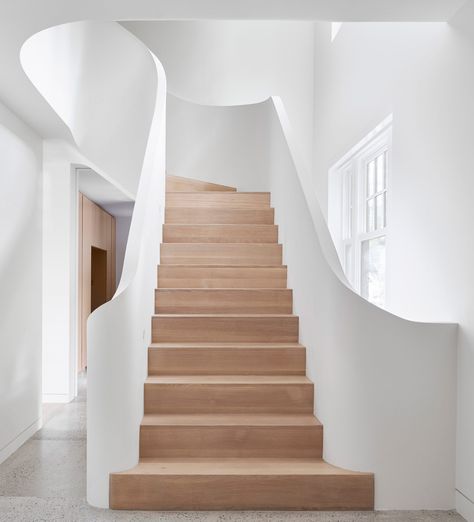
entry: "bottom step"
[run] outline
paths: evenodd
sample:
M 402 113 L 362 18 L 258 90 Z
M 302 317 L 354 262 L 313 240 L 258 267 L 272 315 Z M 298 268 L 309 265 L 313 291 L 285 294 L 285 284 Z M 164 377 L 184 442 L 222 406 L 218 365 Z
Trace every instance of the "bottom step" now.
M 114 509 L 145 510 L 372 510 L 374 503 L 374 474 L 347 471 L 330 465 L 319 459 L 248 459 L 242 458 L 164 459 L 142 459 L 136 467 L 128 471 L 110 474 L 110 507 Z

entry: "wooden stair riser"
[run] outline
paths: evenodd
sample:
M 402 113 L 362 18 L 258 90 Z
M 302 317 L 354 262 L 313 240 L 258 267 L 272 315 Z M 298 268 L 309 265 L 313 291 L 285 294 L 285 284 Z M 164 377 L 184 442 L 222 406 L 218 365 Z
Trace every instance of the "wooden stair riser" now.
M 263 383 L 234 384 L 230 383 L 173 383 L 159 384 L 146 382 L 145 387 L 145 413 L 290 413 L 313 413 L 313 383 L 287 383 L 283 384 Z
M 171 208 L 182 207 L 186 208 L 193 207 L 216 208 L 232 208 L 251 209 L 270 208 L 270 194 L 262 192 L 249 193 L 241 192 L 175 192 L 168 192 L 166 196 L 166 207 Z
M 182 315 L 163 315 L 154 316 L 152 320 L 152 342 L 273 342 L 292 343 L 298 341 L 298 317 L 290 315 L 250 316 L 239 315 L 231 316 L 208 315 L 204 316 L 196 314 Z
M 190 192 L 197 191 L 195 192 L 220 191 L 228 191 L 235 192 L 237 188 L 218 184 L 177 176 L 166 176 L 166 192 Z
M 205 207 L 191 208 L 178 207 L 176 208 L 165 208 L 165 222 L 168 224 L 265 224 L 269 225 L 274 224 L 274 208 L 249 209 L 219 208 L 203 208 Z
M 211 475 L 154 475 L 150 474 L 136 475 L 112 475 L 111 480 L 112 500 L 111 509 L 186 510 L 368 510 L 373 509 L 374 483 L 372 476 L 332 475 L 296 475 L 289 473 L 285 475 Z
M 148 353 L 148 375 L 299 375 L 305 375 L 306 360 L 304 347 L 284 348 L 277 347 L 237 348 L 224 347 L 180 348 L 156 348 L 150 347 Z
M 282 264 L 282 248 L 280 244 L 259 244 L 205 243 L 163 243 L 161 246 L 160 256 L 162 265 L 231 265 L 278 266 Z
M 155 313 L 176 314 L 205 314 L 210 313 L 221 314 L 238 313 L 292 314 L 292 291 L 288 289 L 170 289 L 158 288 L 155 292 Z
M 287 270 L 285 266 L 273 267 L 222 267 L 162 265 L 158 267 L 158 287 L 163 288 L 286 288 L 287 284 Z
M 322 426 L 141 426 L 140 435 L 140 458 L 153 457 L 180 457 L 184 458 L 207 457 L 236 457 L 322 458 L 323 433 Z
M 187 224 L 165 224 L 163 227 L 163 241 L 166 243 L 245 243 L 250 244 L 254 243 L 261 244 L 278 242 L 278 227 L 275 225 L 256 225 L 216 224 L 193 225 Z

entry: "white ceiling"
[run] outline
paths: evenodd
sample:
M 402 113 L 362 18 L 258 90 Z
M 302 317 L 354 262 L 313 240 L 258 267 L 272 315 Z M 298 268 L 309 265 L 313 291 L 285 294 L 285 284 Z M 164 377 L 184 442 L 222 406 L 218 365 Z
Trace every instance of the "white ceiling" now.
M 96 203 L 112 215 L 116 217 L 125 216 L 131 216 L 133 210 L 134 202 L 117 188 L 94 171 L 88 168 L 77 168 L 78 190 L 88 198 Z
M 99 0 L 0 0 L 0 99 L 43 137 L 70 139 L 69 131 L 31 84 L 22 70 L 19 58 L 21 46 L 30 36 L 43 29 L 63 23 L 84 20 L 176 20 L 221 19 L 267 19 L 348 21 L 448 21 L 467 0 Z

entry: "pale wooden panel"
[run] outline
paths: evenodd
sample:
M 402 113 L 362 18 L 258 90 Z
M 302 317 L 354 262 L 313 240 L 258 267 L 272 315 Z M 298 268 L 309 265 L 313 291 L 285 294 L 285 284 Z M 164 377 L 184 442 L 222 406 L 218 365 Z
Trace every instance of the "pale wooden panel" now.
M 87 319 L 91 312 L 91 258 L 92 246 L 106 252 L 106 264 L 107 268 L 106 281 L 106 300 L 110 299 L 115 291 L 115 218 L 101 208 L 82 194 L 79 194 L 79 259 L 78 264 L 79 272 L 78 281 L 79 285 L 78 300 L 79 317 L 78 334 L 79 371 L 84 370 L 87 365 Z
M 167 459 L 146 459 L 130 472 L 111 474 L 111 509 L 194 510 L 369 510 L 374 507 L 374 475 L 344 471 L 316 459 Z
M 217 342 L 222 341 L 227 342 L 298 342 L 298 317 L 291 315 L 201 315 L 197 314 L 183 315 L 163 315 L 154 316 L 152 320 L 152 342 Z
M 167 175 L 166 178 L 166 191 L 173 192 L 212 191 L 236 191 L 236 188 L 228 186 L 197 180 L 178 176 Z
M 286 288 L 287 284 L 287 270 L 286 266 L 259 267 L 239 266 L 229 267 L 217 266 L 162 265 L 158 267 L 158 287 L 165 288 Z
M 268 374 L 281 375 L 305 375 L 306 367 L 305 349 L 298 345 L 291 347 L 279 347 L 270 343 L 266 346 L 255 346 L 248 342 L 249 346 L 232 346 L 228 347 L 218 346 L 170 346 L 161 348 L 153 345 L 149 348 L 148 357 L 148 369 L 149 375 L 220 374 L 239 374 L 262 375 Z
M 275 420 L 269 425 L 253 422 L 254 415 L 237 415 L 238 421 L 233 423 L 230 415 L 224 415 L 228 419 L 225 424 L 215 423 L 211 418 L 207 424 L 194 424 L 192 418 L 197 416 L 192 414 L 188 423 L 182 421 L 178 424 L 172 424 L 173 420 L 169 419 L 169 424 L 142 424 L 140 432 L 140 457 L 234 457 L 238 458 L 253 457 L 320 458 L 322 454 L 323 432 L 321 425 L 297 422 L 293 423 L 293 418 L 304 415 L 283 415 L 280 423 Z M 214 414 L 207 417 L 220 417 Z M 170 414 L 168 417 L 177 417 Z
M 288 289 L 166 289 L 160 288 L 155 290 L 155 313 L 183 313 L 187 314 L 198 313 L 235 313 L 292 314 L 292 290 Z
M 174 207 L 165 209 L 165 222 L 171 224 L 207 224 L 211 223 L 218 224 L 274 224 L 274 208 L 249 209 L 223 208 L 208 208 L 202 207 L 192 208 Z
M 273 243 L 277 243 L 278 239 L 278 227 L 275 225 L 260 225 L 218 224 L 196 225 L 166 224 L 163 227 L 163 241 L 168 243 Z
M 282 376 L 277 380 L 270 381 L 268 376 L 252 376 L 248 380 L 238 379 L 233 376 L 225 376 L 227 380 L 213 381 L 211 375 L 201 379 L 196 376 L 189 376 L 185 381 L 183 377 L 149 377 L 145 384 L 145 413 L 299 413 L 313 413 L 314 384 L 302 377 L 292 376 Z
M 225 208 L 246 208 L 250 209 L 268 207 L 270 206 L 270 194 L 263 192 L 246 193 L 244 192 L 191 192 L 187 193 L 183 192 L 169 192 L 166 196 L 166 207 L 186 207 Z
M 278 244 L 233 244 L 222 243 L 218 244 L 208 243 L 162 243 L 160 255 L 162 265 L 178 264 L 187 265 L 235 265 L 274 266 L 281 265 L 282 261 L 282 247 Z

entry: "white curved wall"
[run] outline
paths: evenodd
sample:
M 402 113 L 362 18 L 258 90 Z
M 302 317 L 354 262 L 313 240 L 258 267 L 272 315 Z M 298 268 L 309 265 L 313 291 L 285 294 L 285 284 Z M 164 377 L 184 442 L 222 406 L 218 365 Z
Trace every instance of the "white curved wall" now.
M 271 191 L 281 241 L 284 246 L 284 260 L 288 266 L 289 287 L 293 287 L 295 313 L 300 316 L 300 340 L 307 348 L 308 375 L 315 381 L 316 415 L 323 421 L 325 433 L 324 450 L 327 461 L 343 467 L 375 472 L 376 488 L 376 507 L 380 509 L 452 509 L 454 504 L 456 369 L 456 325 L 414 323 L 401 319 L 370 304 L 351 291 L 345 284 L 329 232 L 297 149 L 297 141 L 280 98 L 252 106 L 239 108 L 194 107 L 188 102 L 174 100 L 173 111 L 178 109 L 182 134 L 190 131 L 183 128 L 198 115 L 193 130 L 194 148 L 204 147 L 207 156 L 218 157 L 219 161 L 203 168 L 199 158 L 178 159 L 173 157 L 181 148 L 169 143 L 169 163 L 185 165 L 186 170 L 175 173 L 233 185 L 241 189 Z M 237 150 L 229 145 L 229 133 L 213 133 L 215 127 L 233 129 L 242 140 Z M 244 147 L 248 147 L 246 176 L 230 167 L 245 152 Z M 266 137 L 265 143 L 254 144 L 251 136 L 255 130 Z M 182 137 L 177 127 L 167 137 L 179 144 Z M 170 107 L 170 117 L 178 121 Z
M 267 149 L 268 137 L 266 121 L 267 111 L 263 105 L 217 107 L 195 104 L 171 95 L 167 96 L 167 171 L 181 176 L 207 180 L 211 182 L 231 185 L 237 182 L 241 190 L 256 191 L 263 190 L 268 182 L 268 164 L 266 156 L 261 152 Z
M 450 25 L 439 23 L 415 24 L 345 24 L 331 45 L 329 23 L 318 26 L 316 45 L 316 65 L 321 73 L 315 94 L 316 156 L 314 179 L 319 193 L 326 194 L 328 171 L 332 164 L 388 114 L 393 112 L 393 167 L 388 204 L 389 236 L 387 246 L 387 283 L 388 309 L 406 317 L 428 321 L 447 320 L 459 322 L 458 351 L 457 477 L 458 500 L 466 507 L 460 512 L 474 521 L 474 316 L 473 299 L 474 277 L 474 240 L 471 229 L 474 218 L 472 199 L 474 193 L 472 131 L 474 111 L 474 2 L 470 1 Z
M 181 98 L 208 105 L 243 105 L 261 101 L 272 95 L 278 95 L 283 99 L 303 152 L 306 163 L 310 167 L 312 160 L 313 112 L 313 58 L 314 44 L 313 23 L 308 21 L 230 20 L 195 20 L 188 21 L 123 22 L 122 25 L 136 35 L 153 51 L 163 64 L 168 80 L 169 92 Z M 169 173 L 174 173 L 169 165 Z
M 149 109 L 153 104 L 156 92 L 156 76 L 152 75 L 153 63 L 151 56 L 143 51 L 143 45 L 114 22 L 77 22 L 54 27 L 35 34 L 22 46 L 21 59 L 24 70 L 34 84 L 69 128 L 78 147 L 107 174 L 111 182 L 132 197 L 136 194 L 152 114 Z

